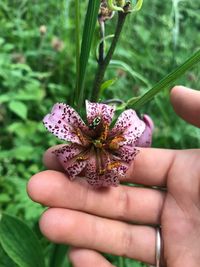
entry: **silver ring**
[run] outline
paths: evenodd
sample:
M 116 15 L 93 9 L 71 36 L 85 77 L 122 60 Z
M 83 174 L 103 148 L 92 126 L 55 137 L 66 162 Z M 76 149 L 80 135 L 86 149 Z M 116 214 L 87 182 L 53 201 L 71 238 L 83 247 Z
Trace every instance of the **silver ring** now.
M 160 227 L 157 227 L 156 230 L 156 267 L 160 267 L 161 251 L 161 234 Z

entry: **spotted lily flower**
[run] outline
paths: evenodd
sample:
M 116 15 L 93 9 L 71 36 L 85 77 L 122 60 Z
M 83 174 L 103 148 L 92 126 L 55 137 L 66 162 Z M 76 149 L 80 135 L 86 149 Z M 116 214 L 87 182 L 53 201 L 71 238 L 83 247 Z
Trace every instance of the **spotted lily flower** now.
M 54 105 L 50 114 L 46 115 L 43 121 L 46 128 L 52 133 L 60 139 L 68 142 L 67 144 L 58 149 L 54 152 L 70 179 L 72 180 L 78 177 L 86 179 L 89 184 L 96 188 L 110 186 L 117 186 L 120 180 L 125 174 L 131 162 L 135 157 L 138 152 L 137 145 L 142 146 L 150 146 L 151 142 L 153 126 L 151 119 L 147 116 L 144 116 L 143 121 L 139 118 L 134 110 L 130 109 L 125 111 L 120 115 L 113 128 L 110 127 L 115 110 L 114 106 L 110 106 L 102 103 L 92 103 L 86 100 L 87 126 L 83 121 L 75 110 L 66 104 L 58 103 Z

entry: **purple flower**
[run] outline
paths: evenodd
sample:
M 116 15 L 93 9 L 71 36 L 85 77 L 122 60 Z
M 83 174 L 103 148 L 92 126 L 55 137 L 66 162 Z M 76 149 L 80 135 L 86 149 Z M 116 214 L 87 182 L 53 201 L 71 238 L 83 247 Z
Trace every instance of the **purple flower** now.
M 77 177 L 85 178 L 89 184 L 94 187 L 117 186 L 119 183 L 119 177 L 125 175 L 130 163 L 135 157 L 138 152 L 137 146 L 150 146 L 152 137 L 153 123 L 147 115 L 144 115 L 143 120 L 139 118 L 134 110 L 130 109 L 123 112 L 119 117 L 112 129 L 110 127 L 115 110 L 114 106 L 98 103 L 92 103 L 86 100 L 87 126 L 83 121 L 75 110 L 66 104 L 58 103 L 54 105 L 50 114 L 46 115 L 43 121 L 46 128 L 52 133 L 60 139 L 68 141 L 68 143 L 54 152 L 71 180 Z

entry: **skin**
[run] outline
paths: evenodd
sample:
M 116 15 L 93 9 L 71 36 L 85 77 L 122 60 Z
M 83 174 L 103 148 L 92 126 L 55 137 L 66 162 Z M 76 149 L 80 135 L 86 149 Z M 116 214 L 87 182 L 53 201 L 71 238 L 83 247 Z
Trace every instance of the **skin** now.
M 69 181 L 66 177 L 52 152 L 56 147 L 48 149 L 44 156 L 44 163 L 48 170 L 38 173 L 31 178 L 28 184 L 28 193 L 32 200 L 49 207 L 41 216 L 40 223 L 40 228 L 43 234 L 50 240 L 57 243 L 69 244 L 74 247 L 69 254 L 70 259 L 75 267 L 106 267 L 113 266 L 98 252 L 104 252 L 136 259 L 151 264 L 155 264 L 155 225 L 161 225 L 163 246 L 162 253 L 163 266 L 172 267 L 199 267 L 200 259 L 200 155 L 199 149 L 181 150 L 173 150 L 150 148 L 142 148 L 123 181 L 144 185 L 145 187 L 133 187 L 122 185 L 118 187 L 98 190 L 93 190 L 82 180 Z M 186 121 L 200 128 L 200 92 L 180 86 L 175 86 L 171 92 L 171 101 L 176 113 Z M 160 190 L 165 187 L 168 190 Z

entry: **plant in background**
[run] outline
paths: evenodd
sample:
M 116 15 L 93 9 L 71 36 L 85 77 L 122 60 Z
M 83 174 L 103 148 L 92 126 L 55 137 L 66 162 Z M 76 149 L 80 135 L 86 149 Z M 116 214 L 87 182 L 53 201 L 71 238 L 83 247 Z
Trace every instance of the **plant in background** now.
M 114 127 L 110 131 L 110 126 L 114 113 L 114 107 L 105 104 L 86 102 L 86 107 L 88 126 L 85 125 L 74 109 L 67 105 L 59 103 L 53 106 L 52 112 L 45 117 L 43 122 L 48 130 L 61 139 L 71 143 L 55 152 L 60 162 L 71 179 L 78 177 L 85 178 L 89 184 L 96 188 L 104 186 L 115 186 L 119 184 L 119 177 L 125 175 L 130 163 L 138 153 L 136 147 L 139 143 L 142 146 L 150 146 L 152 133 L 147 136 L 145 132 L 147 127 L 143 121 L 139 119 L 135 112 L 131 110 L 124 111 L 119 118 Z M 91 29 L 90 36 L 91 34 L 90 43 L 92 40 L 92 35 L 98 15 L 98 19 L 100 27 L 100 35 L 101 39 L 99 48 L 98 67 L 94 81 L 92 92 L 92 101 L 98 101 L 101 87 L 106 69 L 112 57 L 125 21 L 126 15 L 134 11 L 139 11 L 142 5 L 142 0 L 137 1 L 136 6 L 132 7 L 130 1 L 109 1 L 102 0 L 100 4 L 99 1 L 89 1 L 85 24 L 86 27 Z M 105 22 L 113 17 L 114 11 L 118 11 L 118 20 L 114 37 L 108 53 L 104 56 Z M 82 101 L 85 97 L 84 92 L 84 77 L 82 83 L 79 80 L 81 70 L 86 74 L 86 66 L 83 66 L 81 61 L 77 60 L 77 82 L 77 86 L 80 84 L 81 88 L 76 87 L 76 91 L 75 95 L 78 99 L 74 99 L 74 106 L 77 102 L 79 107 L 81 107 Z M 84 42 L 88 37 L 85 30 L 83 36 L 82 46 L 85 46 Z M 91 17 L 96 19 L 87 21 Z M 143 136 L 148 137 L 147 141 Z M 154 127 L 149 127 L 152 131 Z M 141 143 L 141 138 L 144 139 Z
M 61 139 L 70 142 L 70 144 L 56 151 L 56 155 L 70 178 L 73 179 L 77 176 L 86 178 L 87 182 L 95 187 L 114 185 L 119 183 L 118 177 L 125 174 L 128 168 L 128 164 L 133 160 L 137 153 L 135 147 L 139 144 L 142 146 L 151 144 L 151 140 L 146 140 L 142 143 L 140 140 L 145 130 L 145 124 L 137 116 L 134 110 L 123 111 L 117 122 L 113 129 L 109 129 L 113 116 L 114 108 L 104 104 L 97 103 L 93 103 L 86 101 L 86 106 L 88 126 L 85 125 L 74 109 L 67 105 L 57 103 L 53 108 L 51 113 L 44 118 L 44 124 L 48 130 Z M 134 7 L 130 1 L 101 0 L 97 1 L 89 1 L 85 22 L 83 34 L 80 58 L 77 58 L 77 82 L 75 90 L 75 96 L 73 105 L 78 108 L 82 108 L 83 101 L 88 97 L 85 92 L 84 88 L 84 84 L 88 60 L 95 27 L 98 18 L 100 28 L 100 41 L 97 61 L 98 65 L 92 88 L 91 101 L 99 101 L 101 88 L 106 70 L 113 55 L 125 22 L 127 15 L 140 10 L 144 1 L 138 0 Z M 140 109 L 140 103 L 145 103 L 164 87 L 174 80 L 188 68 L 198 61 L 200 56 L 198 51 L 198 53 L 157 85 L 147 92 L 144 96 L 134 97 L 121 105 L 120 110 L 134 106 Z M 104 49 L 105 37 L 105 24 L 107 20 L 111 20 L 116 11 L 119 13 L 114 36 L 107 54 Z M 79 44 L 77 44 L 77 55 L 79 55 Z M 77 10 L 80 5 L 77 0 L 76 4 Z M 79 27 L 77 19 L 77 32 Z M 149 133 L 150 139 L 153 133 Z M 153 127 L 149 127 L 152 131 Z
M 33 173 L 39 170 L 40 159 L 44 146 L 52 145 L 56 142 L 48 135 L 44 142 L 44 130 L 37 122 L 53 103 L 59 102 L 66 98 L 67 93 L 64 89 L 67 82 L 70 89 L 73 84 L 72 80 L 76 80 L 74 94 L 71 94 L 71 105 L 83 115 L 83 105 L 85 99 L 90 99 L 89 106 L 94 106 L 98 112 L 88 118 L 88 122 L 86 126 L 74 111 L 65 104 L 61 104 L 63 114 L 65 107 L 75 115 L 76 120 L 72 122 L 72 117 L 60 118 L 59 103 L 54 107 L 54 111 L 46 117 L 49 130 L 70 142 L 66 144 L 55 152 L 67 172 L 73 178 L 82 174 L 88 181 L 96 186 L 109 185 L 117 185 L 116 171 L 120 170 L 123 175 L 129 164 L 129 160 L 133 159 L 136 153 L 136 146 L 149 146 L 152 132 L 152 122 L 146 114 L 140 119 L 132 109 L 139 113 L 143 105 L 148 103 L 154 96 L 162 90 L 169 87 L 173 82 L 200 60 L 200 51 L 197 52 L 151 88 L 151 84 L 164 72 L 160 66 L 153 66 L 152 62 L 157 59 L 151 48 L 141 58 L 137 59 L 139 68 L 143 66 L 143 72 L 147 75 L 145 67 L 148 63 L 149 77 L 144 77 L 131 69 L 129 65 L 119 61 L 111 61 L 121 34 L 129 44 L 129 52 L 126 47 L 122 50 L 128 59 L 132 57 L 132 43 L 137 46 L 137 51 L 144 52 L 144 45 L 150 38 L 147 20 L 140 20 L 140 12 L 137 22 L 129 27 L 129 34 L 134 26 L 139 37 L 135 40 L 128 40 L 123 30 L 127 18 L 137 13 L 142 5 L 142 1 L 123 1 L 89 0 L 86 12 L 82 38 L 80 38 L 81 29 L 80 16 L 84 14 L 84 8 L 79 0 L 64 2 L 75 7 L 76 61 L 76 79 L 72 79 L 74 72 L 67 68 L 67 73 L 62 65 L 73 65 L 74 46 L 66 43 L 66 39 L 59 36 L 59 29 L 55 29 L 54 20 L 58 13 L 56 8 L 59 2 L 48 2 L 47 9 L 52 5 L 52 15 L 45 11 L 45 19 L 37 26 L 36 15 L 43 18 L 42 6 L 22 0 L 18 11 L 15 7 L 11 13 L 5 1 L 0 6 L 7 20 L 1 30 L 9 33 L 12 29 L 15 37 L 8 35 L 9 44 L 0 39 L 1 58 L 0 63 L 3 95 L 0 96 L 0 120 L 8 126 L 3 133 L 3 137 L 7 145 L 0 154 L 1 159 L 11 157 L 9 163 L 5 160 L 0 170 L 4 174 L 4 170 L 8 169 L 7 176 L 11 177 L 16 174 L 20 176 L 24 175 L 26 179 Z M 0 266 L 27 267 L 43 266 L 58 267 L 63 266 L 66 251 L 65 247 L 58 245 L 52 245 L 40 246 L 43 240 L 36 230 L 37 236 L 20 220 L 3 212 L 0 222 Z M 19 186 L 16 175 L 14 180 L 2 179 L 1 188 L 10 195 L 0 194 L 2 208 L 7 204 L 7 211 L 28 220 L 33 212 L 35 217 L 40 211 L 36 210 L 28 203 L 23 194 L 19 202 Z M 121 66 L 133 76 L 137 78 L 147 86 L 143 91 L 139 90 L 131 97 L 131 81 L 129 87 L 123 86 L 127 93 L 126 99 L 115 99 L 104 94 L 105 90 L 115 82 L 116 89 L 120 83 L 115 77 L 110 79 L 110 73 L 106 71 L 110 63 Z M 93 41 L 97 27 L 100 34 L 97 43 L 97 60 L 96 70 L 90 76 L 88 67 L 94 62 L 88 60 L 92 50 Z M 114 127 L 110 124 L 113 107 L 100 102 L 115 104 L 117 113 L 122 112 Z M 32 22 L 24 27 L 24 17 L 35 22 L 40 41 L 35 36 L 32 29 Z M 196 1 L 188 11 L 188 18 L 195 20 L 194 8 Z M 157 16 L 154 10 L 157 25 L 161 23 L 167 27 L 165 18 Z M 168 119 L 165 111 L 161 107 L 158 115 L 162 114 L 163 121 Z M 119 263 L 120 267 L 125 266 L 124 259 L 114 260 L 115 264 Z M 124 115 L 126 118 L 121 126 L 115 131 L 119 121 Z M 169 50 L 168 54 L 163 52 L 162 58 L 163 62 L 171 55 Z M 101 107 L 106 109 L 109 117 L 109 124 Z M 16 200 L 17 204 L 8 205 L 8 199 Z M 127 150 L 128 159 L 124 159 L 121 152 Z M 147 3 L 149 15 L 154 6 Z M 7 109 L 12 113 L 5 122 Z M 34 5 L 34 12 L 28 12 L 30 5 Z M 146 60 L 146 54 L 151 54 L 153 59 Z M 91 90 L 86 90 L 85 81 L 90 85 Z M 52 36 L 58 36 L 56 40 L 51 44 Z M 156 99 L 155 104 L 160 107 L 160 99 Z M 14 116 L 18 116 L 20 121 L 14 122 Z M 156 32 L 154 46 L 158 43 Z M 69 262 L 65 262 L 64 267 L 70 267 Z M 13 26 L 11 18 L 17 18 Z M 161 5 L 170 5 L 167 1 Z M 63 33 L 66 26 L 60 28 Z M 127 126 L 127 118 L 127 114 L 130 119 Z M 45 29 L 39 25 L 47 25 Z M 41 105 L 41 99 L 44 103 L 45 96 L 45 104 Z M 148 23 L 153 18 L 148 17 Z M 176 38 L 176 48 L 179 46 Z M 138 127 L 138 133 L 133 126 Z M 15 49 L 11 42 L 15 42 Z M 108 73 L 108 80 L 104 76 Z M 46 22 L 47 17 L 51 23 Z M 111 29 L 111 34 L 106 34 Z M 128 63 L 133 65 L 133 60 Z M 108 40 L 112 43 L 108 46 Z M 7 262 L 1 259 L 9 259 Z M 11 60 L 9 54 L 13 55 Z M 119 97 L 116 93 L 112 95 Z M 174 133 L 173 138 L 177 138 Z M 62 8 L 60 3 L 59 10 Z M 75 163 L 78 167 L 74 168 Z M 56 20 L 59 25 L 60 21 Z

